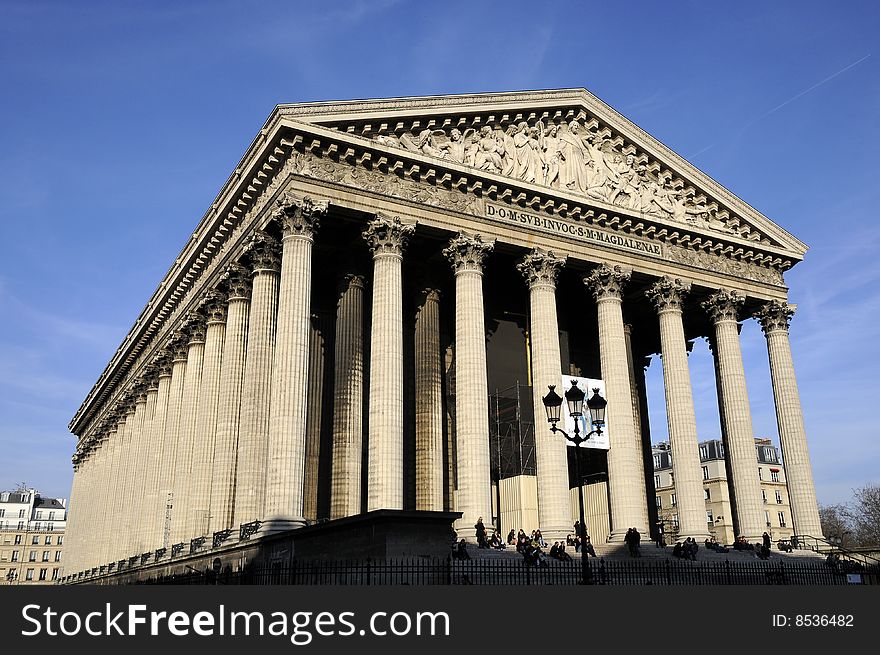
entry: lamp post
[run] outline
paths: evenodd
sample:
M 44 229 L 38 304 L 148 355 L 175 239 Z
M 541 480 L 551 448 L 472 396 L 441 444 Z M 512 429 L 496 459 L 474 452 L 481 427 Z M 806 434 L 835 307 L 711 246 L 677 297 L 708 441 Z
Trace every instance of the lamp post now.
M 561 412 L 562 398 L 555 391 L 555 386 L 550 384 L 548 394 L 542 398 L 550 428 L 554 434 L 558 432 L 564 436 L 566 440 L 578 447 L 592 436 L 602 434 L 602 427 L 605 422 L 605 410 L 608 402 L 600 395 L 598 387 L 593 389 L 593 394 L 587 402 L 590 418 L 590 422 L 594 429 L 582 436 L 580 432 L 580 420 L 583 415 L 582 411 L 586 393 L 578 387 L 576 380 L 572 380 L 572 387 L 564 393 L 570 416 L 574 419 L 574 435 L 569 435 L 563 430 L 557 427 Z M 581 542 L 582 584 L 590 584 L 589 568 L 585 554 L 584 544 L 586 535 L 585 517 L 583 497 L 581 487 L 580 466 L 576 450 L 575 459 L 575 468 L 579 506 L 579 520 L 580 528 L 578 536 Z

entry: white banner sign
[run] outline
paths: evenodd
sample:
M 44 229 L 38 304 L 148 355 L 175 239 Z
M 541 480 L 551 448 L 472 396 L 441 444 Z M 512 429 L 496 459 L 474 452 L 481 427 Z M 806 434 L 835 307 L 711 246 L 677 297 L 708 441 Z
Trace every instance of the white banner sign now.
M 581 417 L 578 419 L 581 438 L 590 432 L 595 428 L 590 423 L 590 416 L 586 401 L 593 395 L 593 389 L 598 388 L 600 396 L 607 400 L 604 383 L 602 380 L 563 375 L 561 387 L 556 390 L 564 398 L 565 393 L 572 385 L 572 381 L 576 381 L 578 386 L 586 395 Z M 605 426 L 603 426 L 601 435 L 593 435 L 580 445 L 582 447 L 609 450 L 610 446 L 609 434 Z M 561 416 L 564 424 L 563 429 L 570 435 L 574 436 L 575 420 L 569 413 L 567 403 L 563 400 Z M 574 447 L 572 443 L 566 440 L 567 446 Z

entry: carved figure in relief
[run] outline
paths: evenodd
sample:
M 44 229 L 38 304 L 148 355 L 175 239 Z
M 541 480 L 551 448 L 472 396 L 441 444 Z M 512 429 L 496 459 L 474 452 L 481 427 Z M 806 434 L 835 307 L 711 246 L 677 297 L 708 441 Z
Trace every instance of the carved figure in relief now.
M 544 173 L 544 177 L 543 181 L 544 185 L 554 187 L 558 186 L 559 180 L 559 168 L 561 159 L 560 146 L 560 142 L 557 135 L 559 129 L 557 125 L 551 124 L 544 131 L 543 136 L 540 142 L 540 152 Z
M 540 120 L 531 125 L 526 121 L 503 126 L 499 124 L 482 126 L 479 130 L 452 128 L 448 134 L 442 129 L 423 129 L 416 136 L 412 133 L 376 135 L 375 141 L 382 145 L 400 148 L 474 167 L 480 170 L 502 174 L 527 182 L 563 189 L 643 213 L 722 231 L 735 232 L 704 203 L 697 204 L 679 189 L 672 187 L 667 174 L 655 175 L 631 153 L 626 155 L 601 132 L 592 132 L 577 119 L 557 124 L 546 124 Z
M 506 130 L 501 130 L 500 127 L 496 128 L 496 141 L 498 141 L 503 145 L 502 162 L 503 160 L 502 174 L 509 176 L 513 176 L 516 164 L 514 136 L 518 129 L 516 125 L 511 123 Z
M 581 128 L 575 120 L 567 124 L 563 123 L 559 128 L 560 150 L 562 158 L 560 165 L 560 186 L 569 190 L 583 193 L 586 189 L 586 181 L 585 154 L 582 140 L 579 134 Z
M 488 126 L 483 126 L 480 131 L 480 137 L 478 142 L 479 148 L 476 153 L 474 164 L 476 168 L 490 172 L 501 172 L 503 167 L 503 161 L 499 150 L 499 146 L 494 136 L 492 129 Z

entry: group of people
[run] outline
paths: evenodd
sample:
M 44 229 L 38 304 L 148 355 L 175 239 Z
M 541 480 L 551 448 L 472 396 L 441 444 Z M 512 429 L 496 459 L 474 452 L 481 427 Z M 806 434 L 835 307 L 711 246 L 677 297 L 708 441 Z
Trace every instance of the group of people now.
M 487 536 L 487 532 L 481 516 L 475 526 L 475 535 L 477 540 L 478 548 L 492 548 L 500 550 L 504 550 L 506 546 L 498 531 L 493 529 L 491 536 Z
M 641 535 L 639 532 L 634 526 L 627 531 L 624 539 L 631 557 L 641 557 L 640 548 Z
M 698 546 L 694 538 L 689 537 L 682 542 L 678 542 L 674 545 L 672 554 L 675 557 L 696 561 L 698 549 Z
M 724 546 L 716 541 L 714 535 L 705 540 L 705 547 L 710 550 L 720 553 L 728 553 L 729 549 Z

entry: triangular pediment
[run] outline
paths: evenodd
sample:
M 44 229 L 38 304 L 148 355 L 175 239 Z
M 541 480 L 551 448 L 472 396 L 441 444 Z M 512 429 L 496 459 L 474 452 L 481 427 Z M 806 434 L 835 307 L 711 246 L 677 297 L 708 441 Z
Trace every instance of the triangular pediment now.
M 808 248 L 799 240 L 584 89 L 559 90 L 291 104 L 278 107 L 272 119 L 309 123 L 372 143 L 376 147 L 401 151 L 496 175 L 578 197 L 602 210 L 610 209 L 625 216 L 657 222 L 673 230 L 685 230 L 783 250 L 798 261 Z

